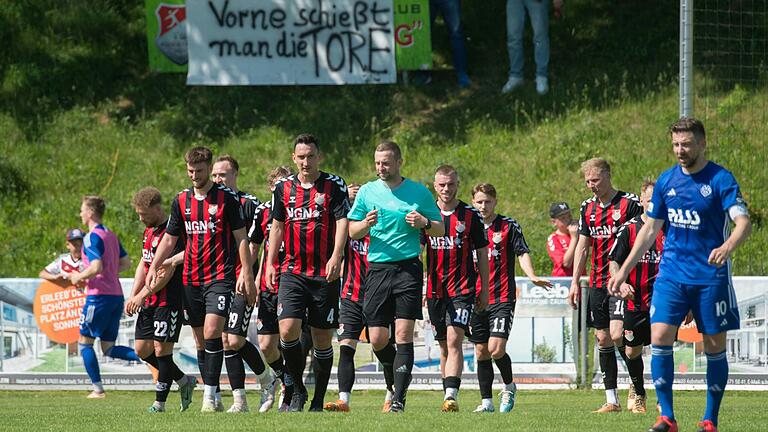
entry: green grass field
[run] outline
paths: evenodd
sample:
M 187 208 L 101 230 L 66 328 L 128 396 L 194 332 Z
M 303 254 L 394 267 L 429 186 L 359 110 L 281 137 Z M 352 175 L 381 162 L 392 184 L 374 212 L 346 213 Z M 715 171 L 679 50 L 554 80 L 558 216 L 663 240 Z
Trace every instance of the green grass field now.
M 0 67 L 0 196 L 0 277 L 32 277 L 64 249 L 64 230 L 79 224 L 78 211 L 82 194 L 102 194 L 109 204 L 104 223 L 117 233 L 134 261 L 140 254 L 141 226 L 130 204 L 131 195 L 143 186 L 156 185 L 168 199 L 187 185 L 182 157 L 185 148 L 204 144 L 240 159 L 240 188 L 266 199 L 265 173 L 276 165 L 290 163 L 290 141 L 297 133 L 311 131 L 320 138 L 325 156 L 324 169 L 341 175 L 349 182 L 362 182 L 373 178 L 372 149 L 380 139 L 394 139 L 404 148 L 404 175 L 428 182 L 438 164 L 453 163 L 461 174 L 460 198 L 469 200 L 469 189 L 480 180 L 496 184 L 500 213 L 516 218 L 524 228 L 538 275 L 552 269 L 544 246 L 551 228 L 547 210 L 553 201 L 565 200 L 575 207 L 588 196 L 578 166 L 586 158 L 604 156 L 614 165 L 614 184 L 623 190 L 637 191 L 644 177 L 655 176 L 674 163 L 666 128 L 677 116 L 678 7 L 668 2 L 574 0 L 567 2 L 565 18 L 551 22 L 551 93 L 539 98 L 530 82 L 515 94 L 499 95 L 507 73 L 504 2 L 464 3 L 463 16 L 473 87 L 461 91 L 455 86 L 445 25 L 438 21 L 434 32 L 434 54 L 438 70 L 431 85 L 421 87 L 397 85 L 326 87 L 188 87 L 182 74 L 148 74 L 143 0 L 94 0 L 87 2 L 48 0 L 0 1 Z M 723 84 L 697 69 L 695 112 L 708 126 L 709 156 L 734 172 L 750 205 L 754 229 L 751 239 L 735 254 L 734 274 L 759 275 L 768 273 L 768 230 L 763 228 L 768 211 L 768 154 L 764 137 L 768 135 L 768 94 L 764 74 L 741 85 Z M 526 79 L 533 76 L 531 44 L 526 42 Z
M 114 430 L 157 431 L 182 430 L 218 431 L 223 430 L 374 431 L 480 431 L 587 431 L 604 430 L 613 432 L 646 430 L 655 420 L 655 409 L 644 415 L 629 414 L 601 415 L 589 413 L 604 401 L 603 391 L 520 391 L 515 409 L 509 414 L 475 414 L 471 412 L 479 401 L 478 391 L 462 391 L 460 395 L 461 413 L 440 413 L 441 394 L 437 392 L 413 391 L 409 393 L 407 412 L 402 415 L 381 414 L 380 410 L 383 393 L 379 391 L 353 392 L 351 413 L 321 413 L 286 414 L 273 411 L 267 414 L 202 414 L 197 412 L 201 392 L 197 392 L 191 410 L 185 413 L 171 412 L 150 415 L 144 411 L 154 398 L 151 392 L 111 391 L 106 400 L 86 400 L 82 391 L 33 392 L 25 391 L 0 391 L 0 427 L 3 431 L 84 430 Z M 722 408 L 720 426 L 723 431 L 764 431 L 768 416 L 765 410 L 765 396 L 758 392 L 728 392 Z M 693 431 L 703 412 L 705 400 L 704 391 L 676 392 L 676 408 L 680 431 Z M 171 393 L 168 407 L 175 407 L 178 402 L 178 394 Z M 256 402 L 257 396 L 254 391 L 251 396 L 252 404 Z M 232 401 L 225 396 L 224 404 L 228 405 Z M 329 394 L 326 401 L 336 396 Z

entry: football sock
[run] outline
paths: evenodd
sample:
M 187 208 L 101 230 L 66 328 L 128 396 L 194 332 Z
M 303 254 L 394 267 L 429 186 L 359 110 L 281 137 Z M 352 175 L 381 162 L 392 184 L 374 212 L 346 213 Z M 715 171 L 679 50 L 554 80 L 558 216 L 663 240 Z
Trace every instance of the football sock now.
M 250 368 L 256 375 L 260 375 L 264 373 L 266 367 L 263 360 L 261 355 L 257 347 L 253 344 L 250 341 L 246 340 L 244 345 L 240 348 L 239 352 L 243 360 L 248 364 Z
M 394 373 L 394 391 L 393 401 L 403 403 L 406 396 L 408 387 L 411 381 L 414 361 L 414 343 L 397 343 L 396 355 L 393 363 Z
M 638 356 L 634 358 L 629 358 L 627 355 L 626 362 L 629 375 L 632 382 L 634 386 L 636 394 L 641 396 L 645 396 L 646 392 L 644 386 L 644 364 L 643 360 L 642 355 L 638 355 Z
M 281 380 L 285 387 L 283 398 L 284 402 L 290 402 L 293 392 L 293 381 L 290 375 L 285 368 L 284 361 L 282 354 L 278 359 L 273 362 L 269 364 L 275 373 L 276 377 Z
M 501 375 L 504 382 L 506 386 L 513 384 L 513 375 L 511 361 L 510 357 L 506 353 L 501 357 L 494 360 L 495 363 L 499 369 Z
M 202 350 L 198 349 L 197 352 L 197 358 L 198 366 L 201 378 L 205 383 L 205 351 L 203 348 Z M 221 386 L 217 385 L 215 391 L 216 395 L 220 395 L 220 387 Z
M 244 389 L 245 381 L 245 370 L 240 352 L 232 350 L 228 350 L 224 352 L 224 360 L 226 364 L 227 374 L 232 390 L 240 389 Z
M 493 366 L 491 358 L 486 360 L 477 360 L 477 375 L 479 383 L 480 393 L 482 399 L 487 399 L 492 398 L 492 388 L 494 376 Z
M 306 360 L 310 352 L 313 348 L 313 341 L 309 330 L 303 330 L 300 339 L 301 347 L 303 356 L 302 357 L 302 367 L 301 372 L 302 372 L 301 376 L 303 376 L 303 373 L 306 368 Z
M 652 351 L 651 370 L 658 401 L 661 407 L 661 415 L 667 417 L 671 420 L 674 420 L 672 385 L 674 380 L 674 355 L 672 346 L 668 346 L 652 345 Z
M 302 380 L 305 360 L 303 357 L 302 347 L 299 339 L 291 341 L 285 341 L 281 339 L 280 343 L 281 345 L 286 368 L 293 379 L 294 389 L 305 392 L 306 390 Z
M 205 339 L 205 364 L 204 362 L 205 372 L 203 379 L 205 384 L 208 385 L 217 387 L 217 393 L 220 393 L 219 386 L 221 371 L 224 358 L 223 342 L 221 337 L 211 339 Z
M 117 345 L 113 345 L 105 351 L 104 350 L 104 355 L 114 358 L 128 361 L 132 361 L 141 362 L 141 358 L 137 355 L 135 351 L 129 347 Z
M 333 367 L 333 359 L 334 355 L 333 348 L 332 346 L 325 349 L 315 347 L 313 355 L 315 360 L 316 360 L 314 372 L 315 380 L 315 390 L 312 404 L 322 406 L 327 389 L 332 367 Z
M 389 344 L 386 347 L 379 351 L 375 351 L 374 353 L 379 361 L 382 365 L 387 390 L 393 392 L 394 378 L 394 370 L 393 366 L 396 353 L 395 345 Z
M 461 378 L 456 376 L 449 376 L 443 379 L 444 382 L 445 392 L 444 400 L 451 399 L 457 399 L 459 389 L 461 381 Z
M 148 364 L 159 370 L 159 368 L 157 358 L 154 352 L 153 351 L 150 355 L 143 359 L 142 360 Z
M 352 391 L 355 378 L 355 367 L 354 362 L 355 348 L 347 345 L 341 345 L 340 350 L 338 368 L 338 379 L 339 393 L 344 392 L 348 393 Z
M 247 405 L 246 394 L 246 392 L 244 388 L 238 388 L 232 390 L 233 398 L 234 405 L 240 405 L 238 406 Z
M 615 352 L 615 348 L 613 346 L 609 347 L 599 347 L 599 362 L 603 376 L 603 382 L 607 394 L 609 390 L 615 390 L 617 387 L 617 364 Z M 609 400 L 608 403 L 616 403 Z
M 88 375 L 93 384 L 101 385 L 101 380 L 99 364 L 92 344 L 86 344 L 80 343 L 79 345 L 85 368 Z M 103 392 L 103 389 L 99 390 L 96 391 Z
M 616 348 L 618 351 L 625 364 L 627 363 L 629 359 L 626 353 L 626 349 L 625 345 L 621 345 L 623 346 L 616 346 Z M 628 369 L 628 364 L 627 367 Z
M 174 362 L 171 354 L 166 356 L 157 357 L 158 369 L 158 377 L 156 385 L 156 401 L 161 402 L 165 402 L 169 393 L 172 381 L 173 369 Z
M 707 361 L 707 370 L 706 374 L 707 388 L 707 401 L 706 408 L 703 420 L 710 420 L 717 427 L 719 410 L 727 382 L 729 367 L 726 355 L 726 351 L 713 354 L 706 353 Z

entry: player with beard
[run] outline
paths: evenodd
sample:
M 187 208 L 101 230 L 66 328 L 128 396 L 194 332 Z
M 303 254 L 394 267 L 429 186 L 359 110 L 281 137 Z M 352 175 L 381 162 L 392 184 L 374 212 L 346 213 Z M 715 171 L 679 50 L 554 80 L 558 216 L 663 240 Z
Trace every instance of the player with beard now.
M 582 163 L 582 170 L 587 188 L 592 192 L 594 196 L 582 202 L 579 223 L 579 237 L 574 258 L 572 282 L 569 294 L 569 303 L 574 309 L 579 306 L 581 291 L 579 283 L 580 276 L 585 269 L 588 247 L 592 246 L 588 304 L 588 326 L 594 328 L 599 348 L 599 361 L 602 373 L 606 396 L 606 402 L 595 413 L 621 412 L 617 390 L 617 379 L 618 369 L 615 351 L 615 347 L 619 345 L 619 352 L 626 362 L 627 360 L 623 345 L 624 299 L 611 295 L 606 288 L 610 277 L 608 254 L 615 240 L 616 231 L 629 220 L 642 214 L 642 208 L 636 195 L 616 190 L 611 183 L 611 166 L 602 158 L 593 158 Z
M 513 409 L 516 398 L 516 386 L 513 379 L 511 360 L 506 351 L 507 342 L 513 323 L 516 301 L 515 266 L 515 257 L 517 257 L 521 268 L 532 284 L 549 289 L 553 286 L 548 280 L 540 278 L 535 274 L 528 247 L 521 226 L 513 219 L 495 213 L 497 202 L 496 188 L 492 184 L 482 183 L 475 186 L 472 191 L 473 206 L 480 212 L 489 244 L 489 279 L 488 288 L 489 294 L 488 307 L 483 311 L 475 311 L 470 321 L 471 327 L 470 341 L 475 344 L 478 377 L 482 401 L 474 412 L 493 412 L 492 386 L 494 377 L 493 362 L 498 366 L 504 383 L 504 389 L 500 395 L 500 412 L 509 412 Z M 478 282 L 478 293 L 482 286 Z
M 266 260 L 264 256 L 269 247 L 268 241 L 271 224 L 271 201 L 267 201 L 258 206 L 253 216 L 253 221 L 248 232 L 252 257 L 258 257 L 260 245 L 266 241 L 265 252 L 261 257 L 256 279 L 260 294 L 257 322 L 258 339 L 260 348 L 267 362 L 282 383 L 283 389 L 281 397 L 283 402 L 278 409 L 281 413 L 287 411 L 293 392 L 293 380 L 286 367 L 279 346 L 279 329 L 277 313 L 278 297 L 278 286 L 268 287 L 266 281 Z M 276 182 L 280 179 L 290 176 L 292 171 L 286 166 L 281 166 L 272 170 L 266 178 L 270 193 L 274 192 Z M 267 399 L 266 404 L 262 404 L 261 411 L 268 411 L 274 402 L 275 386 Z M 281 247 L 278 261 L 282 262 L 284 258 L 285 248 Z M 276 265 L 275 269 L 279 276 L 279 265 Z
M 223 406 L 216 401 L 215 394 L 219 383 L 222 365 L 224 359 L 222 333 L 227 321 L 230 304 L 235 293 L 246 295 L 249 304 L 254 304 L 257 296 L 254 284 L 254 276 L 250 265 L 242 266 L 240 276 L 236 278 L 235 269 L 238 260 L 243 263 L 251 263 L 243 210 L 236 194 L 224 186 L 215 184 L 211 180 L 212 164 L 212 152 L 204 147 L 194 147 L 185 154 L 187 173 L 193 186 L 179 193 L 172 203 L 171 214 L 166 232 L 156 252 L 155 258 L 147 272 L 146 284 L 152 286 L 154 280 L 169 270 L 162 263 L 170 256 L 180 236 L 184 235 L 185 247 L 182 280 L 190 324 L 196 332 L 202 327 L 205 347 L 203 380 L 205 385 L 201 412 L 223 411 Z
M 312 134 L 301 134 L 294 141 L 292 158 L 298 169 L 298 173 L 277 181 L 272 198 L 272 218 L 267 259 L 267 286 L 273 290 L 279 283 L 276 267 L 284 241 L 285 255 L 280 268 L 277 314 L 279 321 L 281 344 L 286 365 L 295 383 L 289 412 L 302 411 L 308 396 L 302 377 L 304 361 L 300 339 L 303 320 L 307 320 L 310 326 L 313 343 L 315 390 L 309 411 L 323 411 L 324 399 L 333 363 L 332 337 L 334 329 L 338 326 L 339 280 L 348 231 L 347 214 L 349 207 L 346 184 L 341 177 L 318 170 L 321 157 L 318 140 Z
M 476 209 L 457 199 L 459 177 L 457 172 L 452 166 L 442 165 L 435 171 L 434 186 L 438 196 L 437 205 L 441 212 L 446 231 L 444 236 L 423 236 L 421 241 L 425 244 L 427 264 L 427 300 L 430 319 L 436 331 L 435 339 L 439 342 L 441 353 L 441 369 L 445 393 L 442 408 L 443 413 L 459 411 L 457 400 L 464 360 L 462 344 L 469 329 L 470 318 L 475 307 L 478 313 L 484 311 L 488 303 L 488 278 L 489 274 L 488 243 L 480 214 Z M 473 259 L 476 255 L 476 266 Z
M 703 124 L 697 119 L 682 117 L 670 127 L 672 149 L 679 164 L 660 174 L 646 213 L 647 221 L 637 234 L 635 243 L 624 263 L 609 283 L 609 289 L 617 293 L 636 264 L 657 239 L 657 234 L 666 224 L 664 250 L 651 301 L 651 338 L 652 350 L 651 371 L 662 413 L 649 432 L 677 432 L 678 428 L 673 409 L 673 386 L 675 369 L 673 346 L 677 330 L 690 309 L 704 340 L 704 348 L 707 358 L 706 385 L 706 410 L 697 430 L 701 432 L 716 432 L 720 407 L 728 378 L 728 365 L 726 349 L 727 331 L 740 328 L 738 307 L 731 279 L 731 255 L 751 234 L 750 216 L 736 180 L 731 172 L 706 158 L 706 136 Z M 735 227 L 730 233 L 731 221 Z
M 134 195 L 132 203 L 140 221 L 145 225 L 142 247 L 142 259 L 136 267 L 131 298 L 126 302 L 125 313 L 129 316 L 138 313 L 135 332 L 135 351 L 143 360 L 157 369 L 158 373 L 157 377 L 155 402 L 147 410 L 152 413 L 164 412 L 166 400 L 173 381 L 177 382 L 181 398 L 181 411 L 185 411 L 191 403 L 193 391 L 196 385 L 196 379 L 183 373 L 173 360 L 173 348 L 179 337 L 183 312 L 182 297 L 181 268 L 177 268 L 172 273 L 168 273 L 152 287 L 145 285 L 146 272 L 154 258 L 156 250 L 166 230 L 168 218 L 162 207 L 162 196 L 156 188 L 148 187 L 139 191 Z M 183 251 L 183 245 L 177 244 L 174 254 Z
M 248 412 L 248 407 L 245 389 L 245 370 L 243 364 L 243 359 L 256 375 L 261 387 L 262 394 L 259 411 L 263 412 L 268 411 L 272 404 L 275 385 L 275 377 L 267 370 L 258 348 L 246 339 L 251 317 L 254 307 L 258 305 L 258 296 L 255 304 L 249 304 L 245 296 L 241 294 L 236 294 L 233 299 L 230 307 L 228 320 L 223 333 L 224 358 L 234 401 L 228 412 Z M 240 190 L 237 185 L 239 170 L 239 162 L 229 155 L 223 155 L 216 158 L 213 165 L 212 180 L 216 183 L 227 187 L 237 195 L 243 209 L 247 228 L 250 230 L 256 210 L 260 203 L 256 197 Z M 242 264 L 238 259 L 236 267 L 236 277 L 240 274 Z M 259 271 L 255 264 L 251 267 L 254 274 Z M 254 260 L 256 255 L 251 255 Z
M 423 229 L 429 236 L 443 236 L 445 231 L 441 215 L 429 190 L 422 185 L 404 177 L 400 173 L 403 160 L 399 146 L 391 141 L 384 141 L 377 146 L 374 155 L 375 166 L 379 180 L 367 183 L 360 188 L 350 213 L 350 238 L 360 240 L 370 234 L 368 253 L 368 271 L 363 289 L 365 293 L 363 311 L 374 353 L 385 368 L 393 368 L 394 392 L 389 410 L 393 413 L 403 412 L 414 361 L 413 341 L 415 320 L 422 319 L 421 307 L 423 270 L 420 258 L 420 234 Z M 393 347 L 390 338 L 390 326 L 394 323 L 397 350 Z

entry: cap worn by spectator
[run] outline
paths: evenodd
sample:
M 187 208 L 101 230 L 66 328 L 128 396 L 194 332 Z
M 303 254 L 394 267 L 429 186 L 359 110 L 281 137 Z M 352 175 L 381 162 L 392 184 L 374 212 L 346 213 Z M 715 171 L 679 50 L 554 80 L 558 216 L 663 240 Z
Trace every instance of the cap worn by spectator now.
M 566 213 L 570 213 L 570 208 L 567 203 L 563 202 L 558 202 L 552 204 L 549 211 L 550 218 L 556 218 Z
M 84 237 L 84 233 L 81 229 L 75 228 L 67 230 L 67 234 L 66 237 L 67 241 L 82 240 Z

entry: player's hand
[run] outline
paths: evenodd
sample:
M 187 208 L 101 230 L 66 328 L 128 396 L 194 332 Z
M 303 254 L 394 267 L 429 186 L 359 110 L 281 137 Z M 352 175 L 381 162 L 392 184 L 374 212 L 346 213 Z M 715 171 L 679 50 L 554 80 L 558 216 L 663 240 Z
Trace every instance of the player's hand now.
M 266 269 L 266 274 L 265 278 L 266 280 L 266 284 L 269 289 L 274 289 L 277 285 L 278 281 L 277 280 L 277 272 L 274 266 L 267 264 Z
M 365 219 L 366 225 L 369 228 L 375 226 L 378 222 L 378 209 L 374 209 L 374 210 L 369 211 L 366 215 Z
M 347 185 L 348 191 L 348 196 L 350 201 L 354 201 L 359 190 L 361 186 L 361 185 L 352 183 L 354 184 L 351 184 Z
M 487 308 L 489 300 L 489 292 L 486 290 L 481 290 L 479 294 L 476 299 L 476 302 L 475 307 L 478 312 L 482 312 L 483 311 Z
M 156 284 L 157 274 L 157 268 L 153 266 L 150 266 L 145 277 L 145 286 L 147 286 L 151 287 Z
M 689 311 L 686 316 L 683 322 L 683 325 L 687 325 L 691 323 L 694 319 L 694 317 L 692 311 Z
M 245 289 L 245 294 L 246 301 L 249 306 L 258 306 L 259 297 L 254 278 L 250 275 L 242 275 L 243 282 Z
M 130 317 L 139 312 L 143 303 L 144 303 L 145 298 L 139 294 L 133 296 L 126 302 L 125 307 L 125 311 L 126 315 Z
M 626 282 L 627 276 L 624 272 L 623 267 L 615 274 L 610 277 L 607 286 L 608 293 L 614 296 L 619 296 L 621 292 L 621 285 Z
M 572 284 L 568 296 L 568 302 L 573 309 L 577 309 L 580 302 L 581 296 L 581 287 L 577 284 Z
M 326 279 L 327 282 L 331 282 L 336 280 L 340 278 L 341 264 L 342 258 L 337 256 L 332 255 L 328 261 L 325 269 L 327 274 Z
M 731 251 L 729 247 L 725 243 L 719 247 L 712 250 L 710 254 L 708 259 L 708 263 L 717 267 L 722 267 L 727 261 L 730 255 Z
M 568 231 L 571 237 L 577 237 L 578 235 L 578 228 L 576 224 L 574 223 L 572 223 L 568 225 Z
M 634 287 L 627 283 L 623 283 L 620 287 L 619 291 L 618 296 L 624 299 L 629 299 L 634 296 L 635 292 Z
M 548 279 L 538 278 L 540 277 L 535 277 L 530 279 L 531 283 L 532 283 L 537 286 L 540 287 L 544 288 L 548 290 L 552 288 L 554 286 Z
M 428 221 L 426 217 L 425 217 L 415 210 L 413 210 L 407 214 L 405 218 L 407 223 L 411 226 L 417 229 L 422 229 L 427 225 Z

